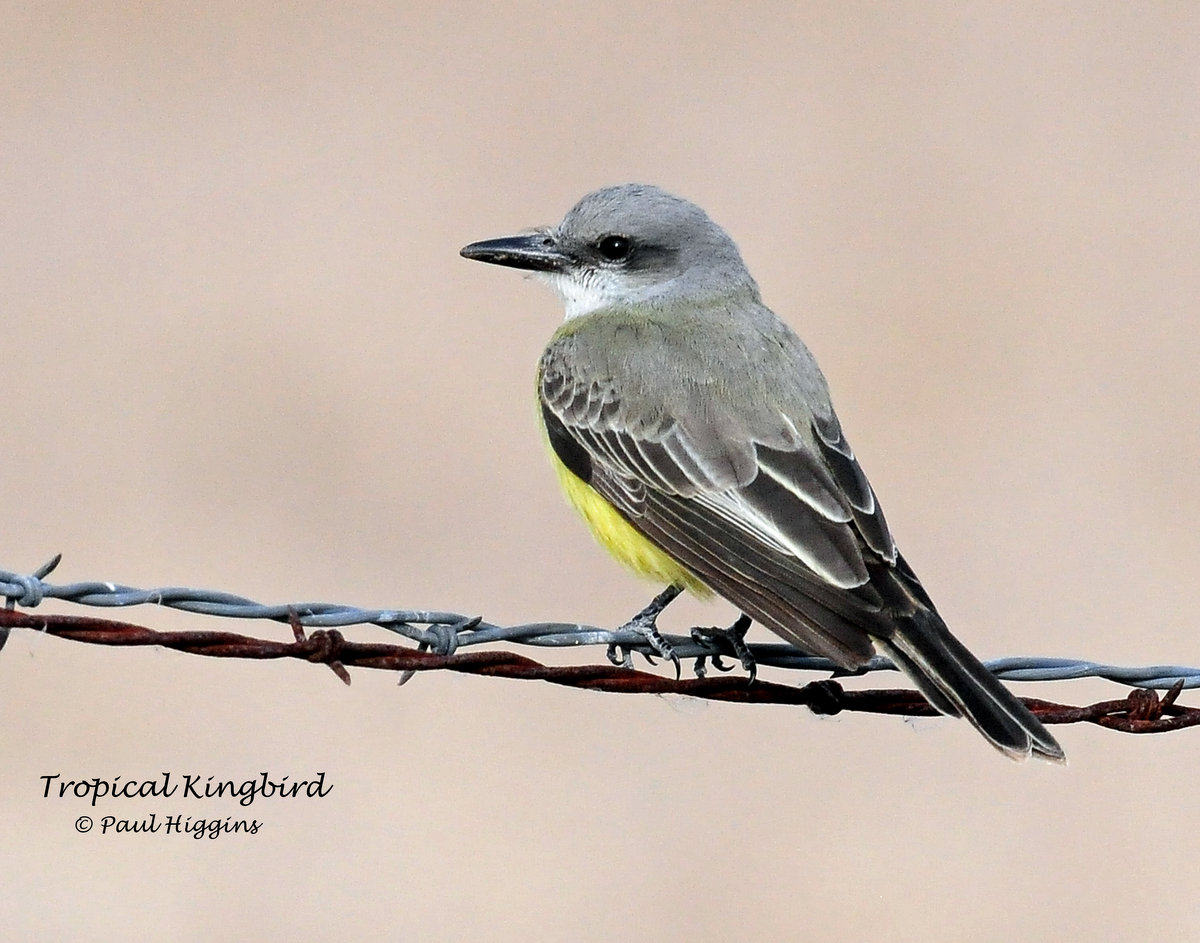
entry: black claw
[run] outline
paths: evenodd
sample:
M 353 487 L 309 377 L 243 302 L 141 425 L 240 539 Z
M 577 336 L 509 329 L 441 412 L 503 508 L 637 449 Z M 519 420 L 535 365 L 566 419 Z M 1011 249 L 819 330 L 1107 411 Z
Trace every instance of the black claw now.
M 620 667 L 632 669 L 632 659 L 630 651 L 617 644 L 610 644 L 607 649 L 606 655 L 611 664 Z
M 728 629 L 706 628 L 692 628 L 692 638 L 699 644 L 714 649 L 718 648 L 722 640 L 728 643 L 744 669 L 748 674 L 748 683 L 753 683 L 756 679 L 756 662 L 744 639 L 752 621 L 750 617 L 744 614 Z M 708 656 L 717 670 L 728 671 L 733 666 L 725 666 L 718 651 L 714 651 Z
M 719 648 L 719 643 L 717 636 L 722 633 L 714 627 L 707 628 L 693 627 L 690 634 L 695 643 L 711 650 L 708 654 L 699 657 L 701 661 L 708 659 L 718 671 L 725 672 L 732 670 L 732 666 L 724 664 Z
M 751 618 L 743 613 L 727 632 L 735 653 L 741 661 L 743 669 L 747 671 L 751 685 L 756 680 L 757 666 L 753 655 L 745 642 L 745 636 L 751 624 Z
M 681 668 L 680 661 L 672 646 L 661 634 L 652 620 L 648 625 L 644 626 L 642 631 L 649 645 L 660 657 L 671 662 L 674 666 L 677 680 L 681 678 Z M 644 656 L 653 663 L 648 652 Z
M 682 587 L 672 584 L 657 596 L 640 612 L 617 631 L 629 630 L 636 632 L 644 638 L 651 651 L 641 653 L 651 665 L 655 664 L 651 652 L 674 664 L 677 681 L 681 678 L 681 668 L 680 661 L 672 646 L 659 632 L 656 625 L 656 619 L 662 612 L 682 591 Z M 623 664 L 632 668 L 630 653 L 626 652 Z M 619 646 L 610 646 L 609 659 L 613 659 L 612 650 Z

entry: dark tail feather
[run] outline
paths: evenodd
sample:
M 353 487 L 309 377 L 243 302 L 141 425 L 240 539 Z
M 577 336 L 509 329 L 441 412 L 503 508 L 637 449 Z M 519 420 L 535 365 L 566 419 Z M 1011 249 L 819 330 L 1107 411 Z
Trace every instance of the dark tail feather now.
M 1038 719 L 979 662 L 951 633 L 936 612 L 921 609 L 908 616 L 897 618 L 892 638 L 876 640 L 880 648 L 910 677 L 934 707 L 945 714 L 965 717 L 999 750 L 1012 759 L 1025 759 L 1032 754 L 1055 762 L 1065 762 L 1064 751 Z

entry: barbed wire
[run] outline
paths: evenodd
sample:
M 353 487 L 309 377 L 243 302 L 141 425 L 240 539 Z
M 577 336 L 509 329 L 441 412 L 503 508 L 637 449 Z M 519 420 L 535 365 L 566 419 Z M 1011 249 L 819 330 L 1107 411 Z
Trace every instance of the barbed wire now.
M 346 685 L 351 682 L 346 666 L 407 672 L 445 670 L 488 676 L 543 681 L 578 688 L 618 693 L 673 694 L 726 702 L 801 705 L 826 716 L 848 711 L 909 716 L 936 716 L 936 711 L 916 692 L 908 689 L 851 691 L 830 678 L 796 687 L 763 680 L 726 677 L 671 678 L 615 665 L 548 666 L 512 652 L 492 651 L 442 655 L 393 644 L 349 642 L 337 629 L 319 629 L 307 636 L 297 617 L 292 623 L 294 642 L 288 643 L 252 638 L 234 633 L 201 631 L 161 632 L 134 624 L 96 618 L 30 614 L 8 609 L 0 610 L 0 628 L 23 627 L 82 642 L 119 646 L 160 646 L 204 656 L 261 659 L 293 658 L 328 665 Z M 1035 699 L 1021 699 L 1046 725 L 1086 722 L 1130 733 L 1158 733 L 1200 725 L 1200 710 L 1181 706 L 1174 702 L 1184 687 L 1180 680 L 1161 699 L 1154 690 L 1136 689 L 1125 698 L 1079 707 Z
M 633 669 L 629 654 L 637 651 L 651 661 L 652 650 L 639 632 L 544 621 L 503 627 L 455 613 L 425 610 L 369 609 L 326 603 L 263 604 L 229 593 L 173 587 L 144 590 L 107 582 L 83 582 L 55 586 L 44 581 L 61 560 L 60 555 L 29 575 L 0 570 L 0 594 L 6 598 L 6 608 L 0 611 L 0 648 L 13 628 L 27 628 L 86 643 L 122 646 L 155 645 L 206 656 L 264 659 L 291 658 L 326 664 L 348 685 L 346 666 L 399 671 L 402 683 L 418 671 L 441 670 L 535 680 L 610 692 L 673 694 L 744 703 L 804 704 L 817 713 L 830 714 L 845 710 L 916 716 L 937 714 L 917 691 L 905 690 L 850 691 L 831 678 L 798 687 L 762 680 L 750 684 L 745 677 L 706 677 L 707 663 L 727 671 L 720 657 L 735 655 L 729 642 L 719 636 L 665 636 L 681 659 L 694 659 L 695 679 L 670 678 Z M 984 663 L 1004 680 L 1043 681 L 1096 677 L 1138 687 L 1125 698 L 1079 707 L 1030 698 L 1021 699 L 1046 723 L 1089 722 L 1128 732 L 1159 732 L 1200 725 L 1200 711 L 1174 703 L 1183 689 L 1200 686 L 1200 669 L 1181 666 L 1123 667 L 1065 658 L 1006 657 Z M 159 605 L 196 614 L 289 623 L 294 641 L 280 642 L 225 632 L 197 631 L 163 632 L 127 622 L 87 617 L 28 614 L 14 607 L 33 608 L 50 598 L 96 607 Z M 548 666 L 521 655 L 505 651 L 458 652 L 462 648 L 498 641 L 544 647 L 607 645 L 612 665 Z M 876 657 L 856 672 L 846 672 L 827 659 L 812 657 L 785 643 L 752 643 L 748 645 L 757 663 L 779 668 L 827 672 L 840 677 L 896 669 L 886 658 Z M 417 646 L 347 641 L 338 629 L 357 624 L 377 625 L 417 642 Z M 1152 689 L 1167 689 L 1162 699 Z
M 177 587 L 142 589 L 106 582 L 80 582 L 54 586 L 43 580 L 61 561 L 61 554 L 30 575 L 0 570 L 0 593 L 10 605 L 32 608 L 50 598 L 98 608 L 157 605 L 197 614 L 288 623 L 294 619 L 307 628 L 341 628 L 361 624 L 375 625 L 404 636 L 438 654 L 451 655 L 460 647 L 501 642 L 546 647 L 601 645 L 653 655 L 643 635 L 633 630 L 617 630 L 576 623 L 536 622 L 502 627 L 471 616 L 437 610 L 366 609 L 340 604 L 313 602 L 266 605 L 232 593 Z M 1069 658 L 1010 656 L 985 661 L 985 665 L 1004 681 L 1058 681 L 1093 677 L 1150 689 L 1168 689 L 1181 680 L 1185 689 L 1200 687 L 1200 668 L 1172 665 L 1125 667 Z M 779 643 L 747 643 L 758 664 L 777 668 L 849 674 L 827 659 L 811 656 L 789 644 Z M 692 636 L 663 634 L 682 660 L 735 654 L 721 638 L 701 641 Z M 851 675 L 896 669 L 887 658 L 877 656 Z

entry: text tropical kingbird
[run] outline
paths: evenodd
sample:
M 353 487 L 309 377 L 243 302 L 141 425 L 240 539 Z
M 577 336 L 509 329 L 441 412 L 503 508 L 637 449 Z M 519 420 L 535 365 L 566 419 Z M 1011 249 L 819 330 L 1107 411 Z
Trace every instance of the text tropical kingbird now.
M 823 374 L 798 336 L 764 304 L 733 240 L 697 206 L 653 186 L 630 184 L 600 189 L 584 197 L 557 226 L 466 246 L 463 257 L 536 272 L 559 293 L 567 316 L 542 355 L 536 380 L 542 418 L 564 491 L 606 549 L 634 571 L 669 585 L 639 623 L 653 642 L 657 613 L 684 588 L 705 596 L 714 591 L 742 610 L 735 647 L 752 617 L 789 642 L 848 669 L 861 666 L 879 649 L 910 676 L 931 704 L 945 714 L 964 717 L 1009 757 L 1065 758 L 1062 749 L 1040 722 L 949 631 L 918 579 L 898 551 L 878 502 L 839 426 Z

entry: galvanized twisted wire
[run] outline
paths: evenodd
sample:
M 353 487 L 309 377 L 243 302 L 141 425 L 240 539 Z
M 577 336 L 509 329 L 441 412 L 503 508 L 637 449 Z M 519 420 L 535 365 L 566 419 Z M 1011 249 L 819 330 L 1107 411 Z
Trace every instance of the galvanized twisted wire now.
M 6 607 L 35 607 L 49 598 L 102 608 L 158 605 L 202 615 L 293 623 L 319 630 L 362 624 L 376 625 L 415 641 L 421 649 L 448 657 L 461 647 L 501 642 L 543 647 L 594 645 L 652 654 L 643 635 L 633 630 L 608 629 L 584 624 L 544 622 L 502 626 L 461 614 L 437 610 L 367 609 L 317 601 L 268 606 L 232 593 L 177 587 L 143 589 L 107 582 L 82 582 L 54 585 L 44 581 L 61 560 L 61 554 L 29 575 L 0 570 L 0 595 L 6 598 Z M 1167 690 L 1181 682 L 1185 689 L 1200 687 L 1200 668 L 1172 665 L 1125 667 L 1077 659 L 1018 656 L 998 658 L 983 662 L 1001 679 L 1013 681 L 1053 681 L 1095 677 L 1142 688 Z M 749 643 L 749 647 L 758 664 L 779 668 L 847 674 L 827 659 L 811 656 L 785 643 Z M 696 659 L 702 671 L 703 660 L 731 652 L 694 638 L 663 633 L 681 659 Z M 875 657 L 854 674 L 896 669 L 887 658 Z M 0 629 L 0 647 L 7 636 L 7 629 Z

